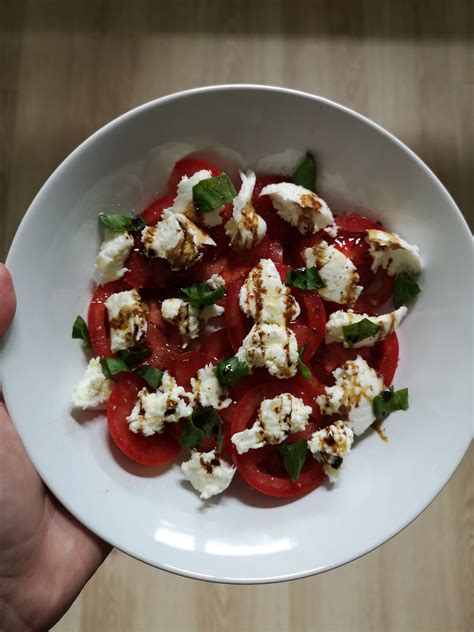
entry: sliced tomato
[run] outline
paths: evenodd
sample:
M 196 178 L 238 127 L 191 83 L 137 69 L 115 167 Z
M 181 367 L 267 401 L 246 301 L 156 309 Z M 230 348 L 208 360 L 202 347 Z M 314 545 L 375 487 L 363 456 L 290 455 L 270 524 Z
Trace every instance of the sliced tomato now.
M 372 229 L 383 229 L 381 223 L 368 217 L 357 214 L 349 214 L 347 215 L 342 215 L 335 218 L 335 223 L 341 231 L 348 233 L 363 233 L 367 230 Z
M 252 198 L 253 205 L 258 214 L 267 222 L 267 234 L 272 240 L 275 239 L 281 242 L 286 242 L 294 235 L 299 233 L 279 216 L 277 212 L 274 208 L 270 196 L 260 196 L 261 190 L 266 186 L 272 184 L 277 184 L 281 182 L 288 182 L 290 178 L 283 176 L 262 175 L 264 176 L 257 176 Z
M 156 368 L 163 369 L 177 356 L 182 353 L 181 342 L 181 338 L 177 329 L 169 324 L 162 318 L 160 306 L 156 301 L 150 301 L 148 305 L 149 309 L 148 318 L 148 324 L 146 336 L 146 344 L 151 350 L 151 355 L 147 358 L 147 362 Z
M 144 288 L 148 286 L 150 281 L 150 277 L 149 260 L 144 253 L 143 246 L 141 239 L 141 235 L 139 231 L 135 231 L 133 235 L 134 239 L 134 247 L 130 255 L 125 263 L 127 270 L 122 280 L 132 288 Z
M 291 480 L 283 465 L 277 446 L 266 446 L 262 448 L 249 450 L 246 454 L 239 455 L 233 445 L 232 453 L 240 475 L 246 483 L 258 491 L 269 496 L 284 497 L 298 496 L 313 490 L 320 484 L 324 477 L 324 473 L 320 464 L 313 458 L 309 452 L 299 478 L 295 483 Z M 302 387 L 287 381 L 283 384 L 270 383 L 261 385 L 247 392 L 236 407 L 231 427 L 232 435 L 251 427 L 256 417 L 258 409 L 263 399 L 275 397 L 283 392 L 289 392 L 298 397 L 302 397 L 305 402 L 312 400 Z M 291 437 L 287 441 L 297 440 L 297 437 Z M 316 429 L 320 424 L 313 422 Z
M 164 210 L 172 205 L 174 200 L 175 194 L 171 194 L 169 195 L 163 196 L 155 200 L 147 207 L 142 211 L 141 216 L 144 221 L 148 225 L 153 225 L 160 221 Z
M 179 385 L 186 389 L 190 390 L 190 381 L 192 377 L 195 377 L 199 369 L 203 368 L 208 364 L 214 364 L 214 359 L 209 355 L 195 351 L 188 351 L 176 356 L 169 364 L 167 368 L 169 372 L 176 380 Z
M 89 306 L 88 315 L 88 326 L 93 355 L 103 357 L 112 355 L 109 331 L 108 328 L 108 318 L 106 306 L 105 304 L 110 295 L 119 292 L 129 290 L 129 286 L 121 280 L 109 283 L 102 286 L 98 286 L 94 292 Z
M 135 375 L 127 374 L 122 374 L 117 378 L 107 404 L 107 419 L 109 431 L 115 443 L 124 454 L 132 460 L 140 464 L 152 466 L 162 465 L 172 460 L 179 453 L 180 445 L 171 435 L 166 425 L 164 432 L 147 437 L 130 431 L 128 423 L 126 419 L 130 414 L 137 398 L 137 394 L 146 384 L 142 379 Z
M 240 308 L 239 299 L 240 290 L 244 282 L 245 278 L 241 278 L 232 282 L 227 288 L 224 317 L 228 336 L 232 349 L 236 352 L 240 347 L 243 340 L 252 327 L 253 321 L 245 316 Z
M 326 316 L 324 305 L 317 291 L 304 291 L 293 288 L 292 292 L 299 304 L 301 309 L 301 314 L 296 323 L 302 323 L 310 331 L 303 343 L 306 347 L 303 359 L 306 363 L 309 361 L 319 347 L 325 336 Z
M 175 165 L 169 180 L 169 191 L 175 192 L 179 183 L 184 176 L 190 177 L 195 173 L 202 170 L 209 170 L 214 177 L 222 173 L 221 169 L 214 165 L 198 158 L 192 156 L 188 156 L 178 161 Z
M 379 268 L 368 285 L 363 290 L 354 306 L 353 310 L 360 312 L 371 312 L 379 308 L 392 298 L 394 285 L 394 277 L 390 276 L 384 268 Z
M 397 369 L 399 358 L 399 345 L 397 336 L 395 332 L 393 332 L 377 345 L 380 356 L 378 371 L 383 379 L 385 386 L 389 386 L 392 384 L 396 369 Z
M 199 351 L 210 356 L 216 360 L 219 360 L 227 358 L 233 355 L 233 350 L 228 337 L 227 330 L 224 328 L 207 335 L 202 342 Z

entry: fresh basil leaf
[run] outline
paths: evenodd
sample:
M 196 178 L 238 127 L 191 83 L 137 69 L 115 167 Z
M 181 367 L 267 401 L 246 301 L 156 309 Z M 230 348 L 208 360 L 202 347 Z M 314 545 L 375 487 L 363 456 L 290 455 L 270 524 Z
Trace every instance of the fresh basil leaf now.
M 406 388 L 395 391 L 393 386 L 384 390 L 373 399 L 373 408 L 374 414 L 377 419 L 382 419 L 389 415 L 392 412 L 399 410 L 408 410 L 409 406 L 408 389 Z
M 109 357 L 104 357 L 101 361 L 101 363 L 105 376 L 110 379 L 122 372 L 130 372 L 129 367 L 121 360 L 117 358 Z
M 299 477 L 307 456 L 307 442 L 304 438 L 293 443 L 281 444 L 278 449 L 283 461 L 284 466 L 293 482 L 297 481 Z
M 145 227 L 146 224 L 140 216 L 133 217 L 117 214 L 108 214 L 100 213 L 99 218 L 103 225 L 113 232 L 117 232 L 117 233 L 136 230 Z
M 133 370 L 135 371 L 133 372 L 139 375 L 148 383 L 151 388 L 156 389 L 160 383 L 162 379 L 163 372 L 147 364 L 145 364 Z
M 219 361 L 214 368 L 214 372 L 220 384 L 224 386 L 229 386 L 250 374 L 250 369 L 248 365 L 245 361 L 240 361 L 235 355 L 227 359 Z
M 122 350 L 117 353 L 117 357 L 123 362 L 130 368 L 135 364 L 151 354 L 151 348 L 145 348 L 138 350 Z
M 307 153 L 301 164 L 297 168 L 292 179 L 293 183 L 302 186 L 308 190 L 315 191 L 316 179 L 316 163 L 312 153 Z
M 84 319 L 78 314 L 73 324 L 72 333 L 72 339 L 82 339 L 84 344 L 84 350 L 89 352 L 92 349 L 87 325 Z
M 202 180 L 193 186 L 193 200 L 197 215 L 205 214 L 220 208 L 223 206 L 232 202 L 237 193 L 230 178 L 224 173 L 217 176 Z
M 406 272 L 402 272 L 396 276 L 394 285 L 393 300 L 394 307 L 397 309 L 403 305 L 405 305 L 412 300 L 415 296 L 421 292 L 421 289 L 414 279 Z
M 184 447 L 198 450 L 201 446 L 202 440 L 206 437 L 216 438 L 217 442 L 217 449 L 220 453 L 223 443 L 223 438 L 221 426 L 221 419 L 216 410 L 208 407 L 195 410 L 187 420 L 180 436 L 180 444 Z
M 309 267 L 305 268 L 301 268 L 289 270 L 286 275 L 285 282 L 287 286 L 305 290 L 314 290 L 322 288 L 326 285 L 325 284 L 320 275 L 316 267 Z
M 345 341 L 350 344 L 354 344 L 371 337 L 375 336 L 380 330 L 381 326 L 373 322 L 366 318 L 365 318 L 360 321 L 347 326 L 343 326 L 342 329 Z
M 304 344 L 299 353 L 298 360 L 299 369 L 303 378 L 307 380 L 312 380 L 313 376 L 311 371 L 308 366 L 304 363 L 302 359 L 304 355 L 306 347 Z
M 182 298 L 188 302 L 194 307 L 200 307 L 213 305 L 224 295 L 225 291 L 224 287 L 222 286 L 215 289 L 210 288 L 206 282 L 199 282 L 187 287 L 181 288 L 179 292 Z

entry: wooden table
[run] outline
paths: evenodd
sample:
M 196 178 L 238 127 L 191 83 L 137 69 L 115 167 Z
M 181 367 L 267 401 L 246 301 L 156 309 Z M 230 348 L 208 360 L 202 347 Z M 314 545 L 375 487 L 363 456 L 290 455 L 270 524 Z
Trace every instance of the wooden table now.
M 0 252 L 5 253 L 23 213 L 47 176 L 78 143 L 115 116 L 143 102 L 177 90 L 216 83 L 245 82 L 282 85 L 324 95 L 372 117 L 412 147 L 443 181 L 467 218 L 474 226 L 473 163 L 473 0 L 399 0 L 280 0 L 136 1 L 89 0 L 0 0 Z M 473 449 L 442 493 L 417 521 L 381 548 L 350 565 L 317 577 L 278 585 L 239 587 L 206 584 L 162 573 L 115 551 L 108 559 L 55 630 L 60 631 L 176 630 L 189 631 L 310 631 L 415 630 L 444 631 L 473 629 L 472 569 L 473 489 Z

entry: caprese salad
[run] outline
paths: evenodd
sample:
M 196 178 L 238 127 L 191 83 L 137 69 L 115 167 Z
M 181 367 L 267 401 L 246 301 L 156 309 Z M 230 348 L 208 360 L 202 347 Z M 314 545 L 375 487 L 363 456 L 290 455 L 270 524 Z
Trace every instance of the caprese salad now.
M 356 438 L 394 411 L 408 409 L 408 390 L 392 387 L 400 349 L 395 331 L 407 313 L 407 304 L 421 291 L 415 278 L 423 270 L 419 249 L 371 218 L 354 214 L 337 216 L 316 191 L 316 163 L 308 153 L 290 177 L 241 172 L 237 183 L 218 167 L 191 155 L 175 163 L 166 193 L 136 216 L 100 213 L 104 236 L 95 264 L 96 286 L 85 321 L 80 315 L 74 323 L 72 337 L 82 339 L 90 360 L 84 376 L 72 392 L 72 407 L 86 409 L 106 408 L 108 428 L 117 447 L 132 460 L 151 467 L 168 463 L 183 449 L 189 453 L 181 465 L 182 473 L 204 500 L 225 491 L 236 474 L 257 491 L 272 496 L 296 496 L 313 490 L 326 478 L 335 483 Z

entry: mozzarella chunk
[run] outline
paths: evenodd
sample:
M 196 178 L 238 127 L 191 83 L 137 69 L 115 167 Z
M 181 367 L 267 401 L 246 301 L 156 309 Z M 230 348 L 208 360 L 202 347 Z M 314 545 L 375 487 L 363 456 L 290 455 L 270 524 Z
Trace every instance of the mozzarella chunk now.
M 84 375 L 80 382 L 74 387 L 71 398 L 71 404 L 72 408 L 93 409 L 103 408 L 112 390 L 113 382 L 105 377 L 99 357 L 91 359 Z
M 235 466 L 231 465 L 221 458 L 216 455 L 216 451 L 212 450 L 208 452 L 199 452 L 193 449 L 191 457 L 188 461 L 182 463 L 181 468 L 186 480 L 190 482 L 194 489 L 200 493 L 200 498 L 205 500 L 222 492 L 229 487 L 236 470 Z
M 278 214 L 286 221 L 297 228 L 303 234 L 314 234 L 319 230 L 333 224 L 333 215 L 326 202 L 313 192 L 299 185 L 287 182 L 271 184 L 263 188 L 260 195 L 269 195 Z
M 384 388 L 382 380 L 360 355 L 355 360 L 346 362 L 334 370 L 335 385 L 326 387 L 325 392 L 316 399 L 322 413 L 328 415 L 338 414 L 346 421 L 356 436 L 360 436 L 375 420 L 372 404 L 374 397 L 380 393 Z
M 146 333 L 147 329 L 147 307 L 141 300 L 139 293 L 135 290 L 131 290 L 115 293 L 110 295 L 106 302 L 106 306 L 108 313 L 112 352 L 123 350 L 133 346 L 142 340 Z
M 146 254 L 151 257 L 165 258 L 170 264 L 172 270 L 187 269 L 202 258 L 204 245 L 216 246 L 215 241 L 206 233 L 183 214 L 173 212 L 168 209 L 163 212 L 161 221 L 154 226 L 146 226 L 142 232 L 142 241 L 145 247 Z
M 214 373 L 214 366 L 208 363 L 205 367 L 198 370 L 196 378 L 191 378 L 191 383 L 194 399 L 194 404 L 203 407 L 211 407 L 217 410 L 229 407 L 232 401 L 228 396 L 228 390 L 221 386 Z
M 241 361 L 245 361 L 251 367 L 266 367 L 270 374 L 282 379 L 291 377 L 296 374 L 298 365 L 298 349 L 296 337 L 293 331 L 283 326 L 264 323 L 256 323 L 244 339 L 236 354 L 237 358 Z
M 269 259 L 261 259 L 257 265 L 252 269 L 240 290 L 239 299 L 240 306 L 245 315 L 259 322 L 270 323 L 281 325 L 286 325 L 295 320 L 300 313 L 300 307 L 292 295 L 290 288 L 283 284 L 278 271 L 273 261 Z
M 254 172 L 249 171 L 245 174 L 240 172 L 242 183 L 240 190 L 233 203 L 233 209 L 232 218 L 228 220 L 225 226 L 225 232 L 229 237 L 233 248 L 239 250 L 253 248 L 262 240 L 267 230 L 267 226 L 265 220 L 256 212 L 252 202 L 252 196 L 256 180 L 256 176 Z
M 316 267 L 325 285 L 326 286 L 318 290 L 322 298 L 329 301 L 345 304 L 352 306 L 356 301 L 364 287 L 357 285 L 359 278 L 356 268 L 350 259 L 337 249 L 323 241 L 317 245 L 304 250 L 303 257 L 307 267 Z
M 333 484 L 337 482 L 343 463 L 343 459 L 349 452 L 353 443 L 354 435 L 352 429 L 341 420 L 334 422 L 330 425 L 315 432 L 308 442 L 308 447 L 315 459 L 319 461 L 322 465 L 325 473 Z
M 195 212 L 193 200 L 193 187 L 201 181 L 212 177 L 211 171 L 207 170 L 200 170 L 189 177 L 185 175 L 182 177 L 177 187 L 177 194 L 171 207 L 167 207 L 174 213 L 178 213 L 183 214 L 193 219 Z
M 217 274 L 213 274 L 206 282 L 212 290 L 216 290 L 220 287 L 224 287 L 225 289 L 225 281 L 223 277 Z
M 95 262 L 95 268 L 99 282 L 102 284 L 108 283 L 120 279 L 128 269 L 124 267 L 126 261 L 130 254 L 134 243 L 133 237 L 126 231 L 120 233 L 116 233 L 108 229 L 105 229 L 104 238 Z
M 203 331 L 207 321 L 224 313 L 224 307 L 215 304 L 203 307 L 194 307 L 188 302 L 179 298 L 166 299 L 162 302 L 161 311 L 163 318 L 178 329 L 183 339 L 183 347 L 187 346 L 188 340 L 197 338 Z
M 397 234 L 374 229 L 367 230 L 366 241 L 369 245 L 369 251 L 373 258 L 372 271 L 375 272 L 381 267 L 385 268 L 390 275 L 396 275 L 402 272 L 406 272 L 410 274 L 416 274 L 420 273 L 423 267 L 419 249 L 416 245 L 412 245 L 400 238 Z
M 156 392 L 149 392 L 146 387 L 139 391 L 136 403 L 127 419 L 130 431 L 148 436 L 162 432 L 166 422 L 174 423 L 192 414 L 193 395 L 186 392 L 184 388 L 177 385 L 176 380 L 166 371 L 162 375 L 162 380 Z
M 271 399 L 264 399 L 261 404 L 256 419 L 251 428 L 234 434 L 231 439 L 240 455 L 251 449 L 260 448 L 268 444 L 281 444 L 289 434 L 299 432 L 305 429 L 312 411 L 311 407 L 304 404 L 303 400 L 288 393 L 284 393 Z
M 345 311 L 340 310 L 332 313 L 329 318 L 326 324 L 325 344 L 329 344 L 334 342 L 343 343 L 344 348 L 357 348 L 367 346 L 373 346 L 376 342 L 385 338 L 397 328 L 407 313 L 407 308 L 403 306 L 398 309 L 390 313 L 377 316 L 370 316 L 366 314 L 361 314 L 355 313 L 351 310 Z M 375 335 L 352 344 L 345 340 L 343 331 L 343 327 L 357 323 L 366 319 L 380 327 L 379 331 Z

